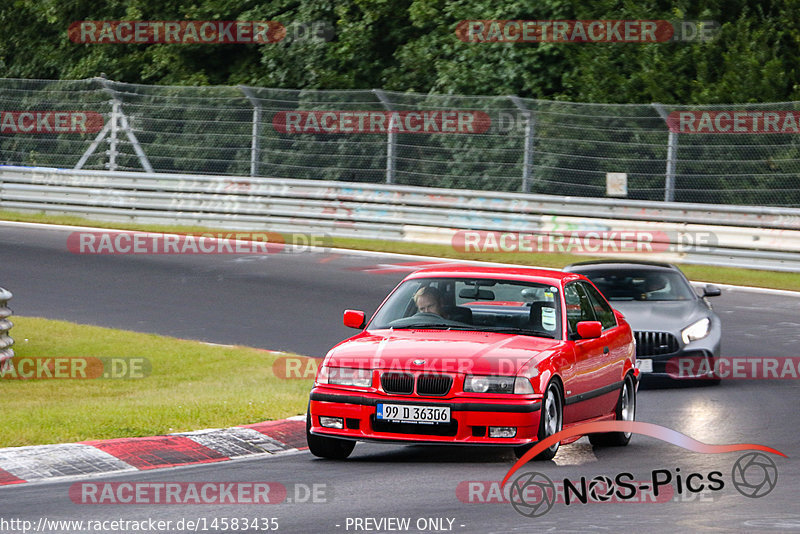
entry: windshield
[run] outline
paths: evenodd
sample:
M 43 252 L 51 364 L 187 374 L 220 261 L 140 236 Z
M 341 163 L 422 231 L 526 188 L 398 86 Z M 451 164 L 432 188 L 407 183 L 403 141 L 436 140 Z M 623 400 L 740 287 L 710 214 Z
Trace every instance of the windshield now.
M 670 271 L 642 270 L 620 270 L 594 271 L 582 273 L 590 279 L 609 301 L 623 301 L 627 300 L 648 301 L 662 301 L 693 300 L 695 295 L 690 285 L 680 273 Z
M 368 329 L 454 329 L 510 333 L 560 339 L 561 326 L 558 288 L 551 285 L 495 279 L 453 278 L 423 278 L 403 282 L 378 311 L 370 324 Z

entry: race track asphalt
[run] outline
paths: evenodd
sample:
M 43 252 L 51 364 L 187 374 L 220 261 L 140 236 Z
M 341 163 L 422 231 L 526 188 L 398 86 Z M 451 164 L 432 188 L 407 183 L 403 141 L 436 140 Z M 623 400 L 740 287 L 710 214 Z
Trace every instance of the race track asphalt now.
M 508 503 L 475 503 L 488 495 L 489 485 L 469 485 L 471 481 L 500 481 L 515 460 L 505 449 L 359 444 L 350 460 L 341 463 L 314 459 L 309 453 L 129 474 L 94 480 L 135 482 L 276 481 L 299 493 L 293 501 L 270 505 L 85 505 L 70 501 L 68 491 L 73 481 L 0 487 L 1 519 L 130 520 L 153 518 L 174 521 L 182 519 L 246 517 L 278 517 L 279 532 L 390 532 L 389 528 L 357 528 L 356 518 L 410 518 L 413 532 L 614 532 L 640 530 L 651 532 L 775 532 L 800 529 L 796 484 L 800 483 L 799 446 L 798 380 L 730 380 L 717 387 L 702 386 L 640 390 L 637 420 L 656 423 L 712 444 L 759 443 L 783 451 L 789 458 L 771 456 L 779 473 L 776 487 L 760 499 L 743 496 L 734 486 L 734 465 L 743 453 L 699 454 L 663 441 L 637 435 L 626 449 L 594 449 L 583 439 L 562 449 L 553 461 L 526 466 L 556 481 L 630 472 L 639 481 L 652 479 L 654 471 L 668 472 L 674 477 L 719 471 L 725 483 L 721 490 L 698 495 L 685 491 L 666 502 L 557 504 L 545 515 L 533 519 L 520 514 Z M 0 229 L 0 285 L 13 292 L 12 309 L 19 315 L 47 317 L 221 343 L 233 343 L 318 356 L 354 331 L 341 326 L 341 310 L 351 307 L 371 312 L 418 259 L 330 252 L 257 256 L 74 256 L 66 247 L 67 230 L 2 225 Z M 727 356 L 797 356 L 799 297 L 731 289 L 712 301 L 723 320 L 723 354 Z M 310 503 L 301 498 L 312 484 L 322 484 L 326 502 Z M 425 518 L 446 518 L 438 531 Z M 750 483 L 758 485 L 758 472 L 748 471 Z

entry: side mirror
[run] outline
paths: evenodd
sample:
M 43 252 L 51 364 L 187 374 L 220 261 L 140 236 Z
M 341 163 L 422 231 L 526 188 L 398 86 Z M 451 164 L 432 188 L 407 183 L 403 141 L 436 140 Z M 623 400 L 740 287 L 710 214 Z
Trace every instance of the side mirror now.
M 706 284 L 703 289 L 703 297 L 709 297 L 720 296 L 721 292 L 720 288 L 712 284 Z
M 350 309 L 344 311 L 343 318 L 343 322 L 345 326 L 352 328 L 360 329 L 363 328 L 365 321 L 365 312 L 358 310 L 348 310 Z
M 577 332 L 581 339 L 590 339 L 599 338 L 602 334 L 602 324 L 598 321 L 582 321 L 577 323 Z

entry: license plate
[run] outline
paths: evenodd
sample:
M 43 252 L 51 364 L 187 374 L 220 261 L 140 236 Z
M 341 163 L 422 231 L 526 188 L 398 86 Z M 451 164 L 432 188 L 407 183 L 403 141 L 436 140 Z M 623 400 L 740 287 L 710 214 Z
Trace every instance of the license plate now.
M 641 372 L 645 373 L 649 373 L 653 372 L 653 360 L 649 359 L 636 359 L 636 368 L 640 370 Z
M 388 404 L 380 403 L 377 406 L 377 413 L 376 417 L 380 420 L 430 424 L 437 423 L 450 423 L 450 407 L 446 406 L 442 407 L 436 406 Z

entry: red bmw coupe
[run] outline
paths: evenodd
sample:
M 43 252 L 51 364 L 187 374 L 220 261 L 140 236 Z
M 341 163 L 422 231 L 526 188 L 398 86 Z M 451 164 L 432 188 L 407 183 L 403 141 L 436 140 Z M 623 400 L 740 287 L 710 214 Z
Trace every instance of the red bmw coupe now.
M 311 453 L 319 457 L 341 459 L 348 457 L 358 441 L 510 446 L 520 457 L 537 442 L 571 425 L 589 421 L 634 420 L 638 380 L 632 331 L 622 314 L 615 312 L 594 285 L 582 275 L 551 270 L 463 266 L 459 265 L 425 269 L 409 275 L 393 290 L 367 324 L 363 311 L 345 310 L 343 324 L 363 331 L 331 348 L 319 368 L 310 397 L 307 419 L 307 440 Z M 593 444 L 626 445 L 631 437 L 629 433 L 590 434 Z M 536 458 L 549 460 L 556 454 L 560 444 L 555 444 Z

